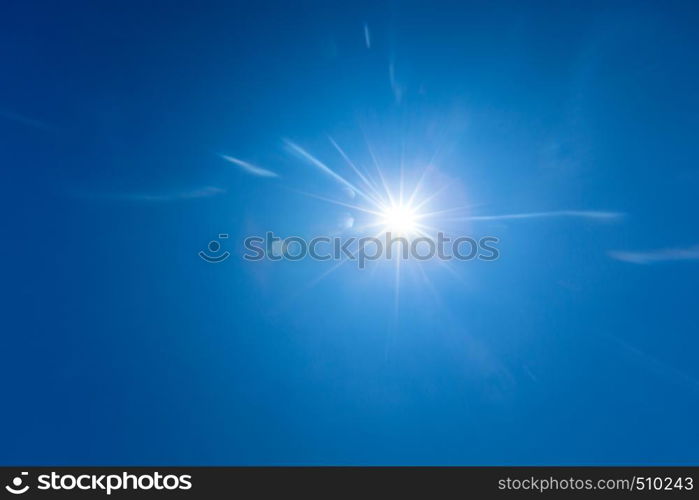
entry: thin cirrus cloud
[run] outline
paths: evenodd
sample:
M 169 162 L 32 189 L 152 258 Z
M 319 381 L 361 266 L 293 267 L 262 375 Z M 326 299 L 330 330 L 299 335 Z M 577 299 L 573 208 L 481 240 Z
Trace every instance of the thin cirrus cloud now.
M 27 116 L 12 112 L 4 110 L 0 110 L 0 117 L 4 119 L 12 121 L 33 128 L 45 130 L 49 130 L 51 127 L 47 124 L 41 121 Z
M 278 174 L 274 172 L 251 164 L 247 162 L 231 156 L 221 154 L 220 157 L 225 160 L 239 167 L 248 173 L 256 176 L 273 178 L 278 177 Z
M 614 259 L 628 263 L 639 264 L 649 264 L 672 261 L 688 261 L 699 260 L 699 244 L 694 246 L 683 248 L 670 248 L 641 252 L 617 251 L 610 251 L 609 256 Z
M 226 190 L 222 188 L 211 186 L 206 186 L 201 188 L 191 190 L 165 193 L 147 193 L 123 195 L 124 199 L 139 201 L 166 202 L 172 201 L 198 199 L 210 197 L 225 193 Z
M 556 217 L 569 217 L 595 219 L 617 219 L 622 217 L 626 214 L 620 212 L 598 211 L 572 210 L 565 210 L 561 211 L 536 212 L 498 215 L 482 216 L 472 216 L 465 218 L 469 220 L 497 220 L 520 219 Z
M 605 335 L 605 337 L 618 345 L 627 354 L 633 359 L 641 364 L 651 371 L 654 372 L 663 378 L 671 382 L 685 387 L 695 393 L 699 393 L 699 381 L 690 375 L 671 366 L 640 349 L 632 345 L 620 338 L 613 335 Z
M 108 200 L 116 201 L 153 203 L 168 202 L 174 202 L 207 198 L 219 195 L 225 193 L 225 189 L 213 186 L 204 186 L 204 187 L 186 190 L 160 192 L 126 193 L 99 193 L 91 192 L 73 191 L 74 195 L 86 198 Z

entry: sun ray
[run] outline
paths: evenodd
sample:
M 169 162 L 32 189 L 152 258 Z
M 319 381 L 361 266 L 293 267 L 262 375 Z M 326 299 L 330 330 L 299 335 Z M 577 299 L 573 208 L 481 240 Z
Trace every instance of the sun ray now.
M 462 276 L 456 272 L 450 264 L 450 262 L 442 259 L 436 259 L 437 263 L 442 266 L 448 271 L 460 282 L 466 284 Z M 418 231 L 420 235 L 426 237 L 430 237 L 428 233 Z
M 339 182 L 348 187 L 378 208 L 380 208 L 379 204 L 356 186 L 337 173 L 324 163 L 308 152 L 305 149 L 289 140 L 285 140 L 288 147 L 307 161 Z
M 418 217 L 421 219 L 423 218 L 427 218 L 445 215 L 451 213 L 458 212 L 464 210 L 469 210 L 479 205 L 473 204 L 475 205 L 468 205 L 440 210 L 432 212 L 420 213 Z M 464 216 L 464 220 L 468 219 Z M 449 220 L 455 220 L 454 218 Z
M 382 215 L 382 212 L 377 211 L 373 210 L 357 205 L 344 202 L 330 198 L 315 194 L 294 189 L 291 189 L 291 191 L 308 197 L 313 198 L 330 203 L 368 213 L 373 215 L 380 216 Z
M 400 300 L 400 272 L 401 266 L 400 264 L 402 259 L 396 255 L 395 263 L 396 262 L 395 268 L 394 301 L 394 320 L 397 321 L 399 316 Z
M 377 197 L 377 201 L 381 200 L 381 196 L 373 181 L 363 174 L 352 160 L 348 156 L 345 152 L 337 143 L 333 138 L 329 136 L 329 139 L 331 143 L 336 149 L 342 157 L 367 187 L 372 191 L 373 195 Z
M 443 301 L 423 268 L 423 266 L 416 266 L 422 278 L 423 283 L 430 292 L 434 299 L 437 304 L 441 306 L 443 305 Z
M 369 142 L 365 138 L 366 142 L 366 145 L 372 159 L 375 168 L 379 176 L 381 182 L 386 193 L 386 195 L 390 204 L 395 204 L 391 191 L 382 172 L 380 165 L 376 156 Z
M 422 187 L 424 181 L 428 172 L 432 170 L 433 166 L 430 162 L 424 169 L 423 169 L 419 179 L 414 188 L 412 192 L 408 201 L 408 204 L 411 205 L 415 202 L 415 198 L 418 194 Z
M 445 185 L 440 188 L 430 195 L 428 196 L 418 203 L 414 205 L 415 210 L 417 211 L 421 209 L 422 207 L 426 205 L 438 196 L 448 188 L 449 187 Z

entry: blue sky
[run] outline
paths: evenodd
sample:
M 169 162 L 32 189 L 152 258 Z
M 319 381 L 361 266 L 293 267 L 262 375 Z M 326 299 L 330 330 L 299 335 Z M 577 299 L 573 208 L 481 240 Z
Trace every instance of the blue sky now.
M 699 460 L 699 327 L 699 232 L 697 228 L 699 68 L 696 64 L 698 8 L 690 3 L 564 2 L 554 6 L 538 2 L 321 2 L 89 3 L 24 2 L 6 6 L 0 24 L 0 139 L 3 295 L 0 375 L 5 401 L 1 464 L 696 464 Z M 394 267 L 383 262 L 364 270 L 322 262 L 246 262 L 241 258 L 243 237 L 267 232 L 308 237 L 338 233 L 340 222 L 357 211 L 299 194 L 299 190 L 339 199 L 348 195 L 340 184 L 289 149 L 290 140 L 344 176 L 353 175 L 329 141 L 330 135 L 361 168 L 371 169 L 373 151 L 391 188 L 397 189 L 402 170 L 408 186 L 431 164 L 426 186 L 436 192 L 434 208 L 467 207 L 459 220 L 440 221 L 451 234 L 498 236 L 501 256 L 496 262 L 405 263 L 397 288 Z M 205 263 L 196 254 L 221 232 L 232 257 L 218 264 Z M 539 213 L 549 216 L 478 220 L 473 217 Z

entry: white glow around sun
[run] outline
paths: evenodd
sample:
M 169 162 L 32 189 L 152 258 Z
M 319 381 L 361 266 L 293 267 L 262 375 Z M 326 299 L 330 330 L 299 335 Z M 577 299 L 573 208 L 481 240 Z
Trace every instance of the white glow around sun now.
M 418 229 L 417 215 L 411 206 L 400 204 L 396 204 L 387 207 L 383 210 L 381 216 L 383 225 L 385 225 L 385 230 L 395 235 L 407 236 L 416 233 Z

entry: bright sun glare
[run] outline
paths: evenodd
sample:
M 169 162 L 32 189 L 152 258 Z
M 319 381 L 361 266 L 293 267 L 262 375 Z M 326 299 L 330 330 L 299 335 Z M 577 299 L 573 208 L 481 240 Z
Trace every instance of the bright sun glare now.
M 396 235 L 409 235 L 416 232 L 418 228 L 417 219 L 416 215 L 410 206 L 402 205 L 393 205 L 388 207 L 383 211 L 382 216 L 383 222 L 386 226 L 386 230 Z

